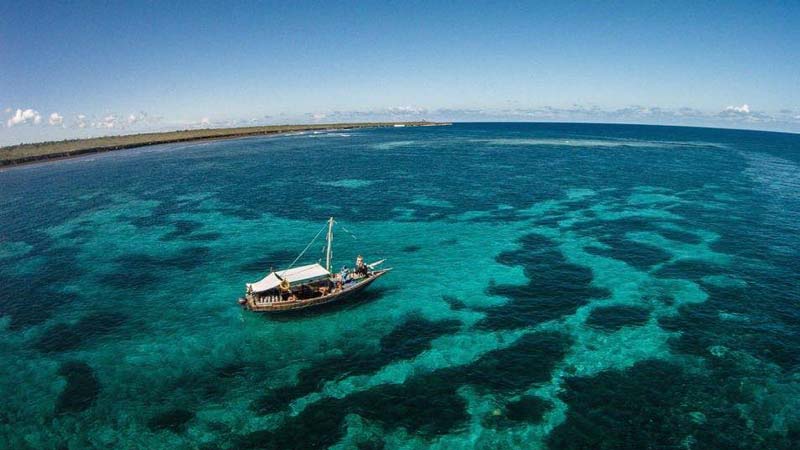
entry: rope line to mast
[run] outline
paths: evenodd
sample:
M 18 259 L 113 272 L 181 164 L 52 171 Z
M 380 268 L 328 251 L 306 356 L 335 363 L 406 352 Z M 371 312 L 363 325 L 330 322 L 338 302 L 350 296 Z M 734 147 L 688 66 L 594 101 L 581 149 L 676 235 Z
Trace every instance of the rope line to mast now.
M 357 240 L 357 238 L 353 233 L 348 230 L 342 225 L 340 225 L 340 228 L 347 233 L 355 240 Z
M 305 248 L 290 265 L 286 270 L 288 270 L 292 268 L 295 264 L 304 254 L 316 240 L 320 235 L 327 227 L 327 223 L 316 235 L 309 243 Z

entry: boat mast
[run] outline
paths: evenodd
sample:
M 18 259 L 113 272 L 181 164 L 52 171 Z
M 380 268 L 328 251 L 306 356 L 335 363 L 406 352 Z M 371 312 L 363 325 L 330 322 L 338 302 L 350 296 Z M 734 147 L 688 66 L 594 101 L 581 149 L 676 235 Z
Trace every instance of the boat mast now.
M 331 270 L 332 248 L 333 234 L 333 230 L 334 218 L 330 217 L 328 225 L 327 241 L 326 256 L 326 269 L 330 274 Z

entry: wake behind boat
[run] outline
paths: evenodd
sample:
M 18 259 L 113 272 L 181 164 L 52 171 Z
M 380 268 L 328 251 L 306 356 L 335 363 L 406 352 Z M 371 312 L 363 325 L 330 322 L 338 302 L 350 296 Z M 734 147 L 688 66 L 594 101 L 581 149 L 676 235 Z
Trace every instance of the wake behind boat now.
M 238 300 L 245 309 L 257 312 L 278 312 L 302 309 L 346 299 L 363 290 L 392 269 L 375 269 L 386 260 L 382 260 L 366 265 L 361 256 L 357 256 L 355 268 L 352 272 L 345 267 L 338 273 L 331 272 L 333 233 L 335 221 L 332 216 L 328 221 L 325 251 L 326 259 L 324 267 L 319 263 L 293 267 L 297 262 L 325 229 L 321 230 L 288 268 L 280 271 L 272 271 L 259 281 L 246 284 L 246 295 Z

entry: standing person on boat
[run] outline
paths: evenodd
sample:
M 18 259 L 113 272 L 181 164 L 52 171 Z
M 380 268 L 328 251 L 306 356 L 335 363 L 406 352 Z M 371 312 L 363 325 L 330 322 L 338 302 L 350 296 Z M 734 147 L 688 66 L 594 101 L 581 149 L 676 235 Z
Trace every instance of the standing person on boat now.
M 287 269 L 275 271 L 271 267 L 268 274 L 256 282 L 246 284 L 245 295 L 237 301 L 246 309 L 258 312 L 277 312 L 301 309 L 333 302 L 357 294 L 379 277 L 389 272 L 392 268 L 374 269 L 386 260 L 380 260 L 367 265 L 360 255 L 356 260 L 356 265 L 352 273 L 345 264 L 339 274 L 333 271 L 332 257 L 333 227 L 335 222 L 332 216 L 294 260 Z M 299 266 L 295 265 L 326 229 L 325 266 L 320 262 Z
M 367 277 L 369 274 L 369 268 L 364 262 L 363 255 L 358 255 L 356 261 L 355 273 L 360 277 Z

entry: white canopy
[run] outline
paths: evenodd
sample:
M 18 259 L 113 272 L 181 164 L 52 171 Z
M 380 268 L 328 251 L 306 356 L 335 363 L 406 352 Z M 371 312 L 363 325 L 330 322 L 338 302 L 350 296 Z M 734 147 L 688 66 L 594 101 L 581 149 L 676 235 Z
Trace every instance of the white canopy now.
M 281 279 L 285 279 L 292 283 L 309 281 L 313 281 L 326 278 L 330 275 L 328 271 L 318 263 L 302 266 L 282 271 L 272 272 L 261 280 L 247 285 L 255 293 L 263 292 L 277 287 L 281 284 Z

